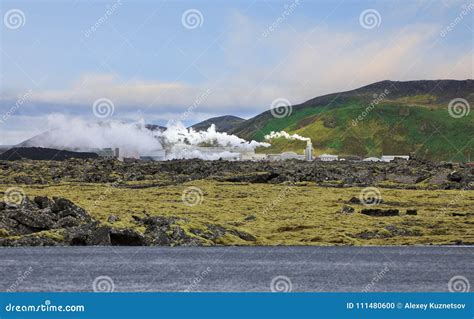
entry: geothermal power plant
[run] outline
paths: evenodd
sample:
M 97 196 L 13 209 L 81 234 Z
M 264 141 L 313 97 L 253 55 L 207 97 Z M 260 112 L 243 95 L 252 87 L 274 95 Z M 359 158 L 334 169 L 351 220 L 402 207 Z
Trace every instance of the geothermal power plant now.
M 122 160 L 163 161 L 184 158 L 188 159 L 195 158 L 214 160 L 221 159 L 231 161 L 277 161 L 290 160 L 331 162 L 332 161 L 345 161 L 347 158 L 329 154 L 322 154 L 317 156 L 313 156 L 313 149 L 311 140 L 307 140 L 304 154 L 299 154 L 290 151 L 276 154 L 272 154 L 256 153 L 254 148 L 224 147 L 206 146 L 192 146 L 184 144 L 176 144 L 171 148 L 159 149 L 136 155 L 132 157 L 123 156 L 120 151 L 120 148 L 97 148 L 75 149 L 61 149 L 61 151 L 66 151 L 78 154 L 94 154 L 99 158 L 104 158 Z M 408 160 L 410 156 L 382 156 L 381 158 L 371 157 L 362 159 L 352 156 L 351 160 L 371 162 L 390 162 L 397 158 Z M 11 149 L 16 149 L 15 146 L 2 146 L 0 149 L 0 155 Z M 30 147 L 30 154 L 35 151 L 36 147 Z M 55 154 L 58 150 L 53 150 L 48 154 Z M 30 158 L 27 154 L 24 158 Z M 23 148 L 23 153 L 27 149 Z M 33 155 L 32 159 L 37 158 Z
M 294 152 L 285 152 L 278 154 L 270 154 L 256 153 L 254 148 L 248 147 L 244 148 L 240 147 L 210 146 L 196 146 L 184 144 L 176 144 L 171 148 L 160 149 L 138 156 L 142 160 L 147 160 L 162 161 L 174 156 L 181 154 L 184 155 L 180 158 L 190 158 L 188 157 L 217 159 L 221 158 L 227 160 L 247 160 L 254 161 L 265 160 L 274 161 L 292 159 L 311 161 L 313 160 L 313 148 L 310 140 L 308 140 L 303 156 Z M 121 158 L 119 149 L 109 149 L 106 153 L 117 158 Z
M 72 127 L 67 124 L 33 137 L 15 146 L 0 146 L 0 159 L 19 159 L 23 158 L 36 159 L 42 158 L 47 159 L 57 151 L 63 151 L 63 158 L 77 157 L 81 158 L 88 157 L 113 158 L 124 160 L 162 161 L 176 159 L 192 159 L 242 161 L 271 161 L 292 160 L 311 161 L 315 160 L 323 162 L 352 160 L 376 162 L 380 161 L 389 162 L 397 158 L 409 159 L 409 156 L 384 156 L 380 158 L 372 157 L 364 159 L 353 156 L 341 157 L 337 155 L 325 154 L 314 156 L 312 143 L 310 138 L 284 132 L 272 132 L 264 137 L 266 141 L 270 142 L 275 139 L 281 138 L 307 142 L 304 151 L 299 154 L 292 151 L 285 151 L 281 153 L 261 152 L 272 144 L 265 142 L 247 141 L 234 135 L 230 135 L 224 132 L 217 132 L 213 124 L 206 130 L 198 131 L 180 126 L 172 126 L 164 130 L 149 130 L 146 125 L 129 124 L 116 122 L 91 124 L 83 122 L 76 122 Z M 45 153 L 42 157 L 39 153 Z

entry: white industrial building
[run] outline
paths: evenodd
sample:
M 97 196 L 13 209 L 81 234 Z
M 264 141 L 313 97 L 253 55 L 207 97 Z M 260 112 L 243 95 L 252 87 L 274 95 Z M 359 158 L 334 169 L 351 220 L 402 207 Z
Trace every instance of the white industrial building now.
M 318 156 L 318 159 L 322 161 L 338 161 L 339 159 L 340 158 L 336 155 L 326 154 L 322 154 Z
M 284 152 L 280 154 L 266 154 L 266 158 L 265 159 L 270 161 L 274 161 L 289 160 L 294 159 L 301 160 L 305 160 L 305 155 L 301 155 L 291 151 L 287 152 Z

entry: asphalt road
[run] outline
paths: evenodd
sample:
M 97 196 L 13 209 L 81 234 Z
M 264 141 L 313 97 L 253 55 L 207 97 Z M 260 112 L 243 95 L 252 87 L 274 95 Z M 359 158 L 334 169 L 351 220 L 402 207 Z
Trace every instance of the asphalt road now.
M 457 289 L 474 285 L 474 247 L 426 247 L 219 247 L 167 248 L 145 247 L 62 247 L 40 248 L 0 248 L 0 291 L 114 291 L 323 291 L 441 291 L 448 291 L 448 284 L 452 278 L 458 281 Z

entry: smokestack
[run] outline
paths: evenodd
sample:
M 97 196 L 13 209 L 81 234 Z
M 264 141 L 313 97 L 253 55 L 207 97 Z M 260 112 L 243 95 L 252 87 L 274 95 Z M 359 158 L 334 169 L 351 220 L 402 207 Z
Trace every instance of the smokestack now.
M 307 161 L 311 161 L 313 160 L 312 153 L 312 144 L 310 139 L 307 140 L 307 145 L 305 151 L 305 160 Z

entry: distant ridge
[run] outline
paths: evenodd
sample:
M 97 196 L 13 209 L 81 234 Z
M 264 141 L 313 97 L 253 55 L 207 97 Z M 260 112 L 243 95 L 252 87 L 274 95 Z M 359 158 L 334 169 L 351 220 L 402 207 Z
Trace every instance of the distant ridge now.
M 236 116 L 228 115 L 224 115 L 226 116 L 214 117 L 206 120 L 193 125 L 191 127 L 196 130 L 206 130 L 212 125 L 210 124 L 215 124 L 217 132 L 228 132 L 232 130 L 240 124 L 246 121 L 244 119 Z

